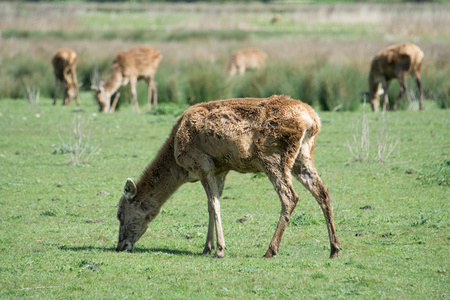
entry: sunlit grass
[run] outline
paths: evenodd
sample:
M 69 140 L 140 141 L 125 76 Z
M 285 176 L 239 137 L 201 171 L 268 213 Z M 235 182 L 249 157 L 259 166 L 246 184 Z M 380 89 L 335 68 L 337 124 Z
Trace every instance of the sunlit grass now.
M 129 104 L 114 114 L 99 114 L 89 93 L 81 93 L 82 111 L 76 110 L 74 106 L 51 106 L 52 98 L 41 98 L 38 104 L 40 117 L 35 116 L 34 107 L 24 100 L 1 99 L 0 104 L 0 150 L 1 169 L 0 186 L 0 220 L 2 228 L 0 252 L 2 263 L 0 270 L 1 298 L 76 298 L 157 297 L 154 293 L 164 293 L 164 298 L 258 297 L 323 298 L 338 297 L 432 298 L 447 297 L 448 256 L 446 252 L 449 225 L 448 190 L 449 159 L 447 148 L 448 142 L 449 112 L 427 104 L 425 112 L 401 111 L 389 114 L 390 135 L 400 142 L 383 164 L 370 160 L 364 163 L 355 161 L 347 148 L 346 139 L 353 134 L 354 124 L 361 120 L 361 111 L 336 113 L 319 112 L 323 125 L 317 141 L 315 164 L 323 181 L 329 188 L 339 237 L 343 248 L 340 259 L 328 260 L 329 245 L 325 223 L 319 207 L 312 197 L 298 182 L 293 182 L 300 199 L 284 235 L 278 256 L 270 260 L 262 258 L 275 229 L 280 210 L 278 197 L 266 177 L 232 173 L 228 176 L 221 204 L 225 238 L 228 246 L 223 260 L 201 255 L 206 237 L 207 207 L 204 191 L 199 183 L 185 184 L 170 198 L 131 254 L 114 252 L 118 231 L 116 208 L 126 177 L 137 179 L 163 143 L 175 121 L 178 107 L 161 103 L 166 115 L 150 114 L 136 115 Z M 74 116 L 88 121 L 92 144 L 101 143 L 100 150 L 92 154 L 87 164 L 75 166 L 66 163 L 71 154 L 51 154 L 60 142 L 58 134 L 63 126 L 69 129 Z M 366 110 L 372 145 L 376 145 L 376 132 L 383 125 L 379 115 Z

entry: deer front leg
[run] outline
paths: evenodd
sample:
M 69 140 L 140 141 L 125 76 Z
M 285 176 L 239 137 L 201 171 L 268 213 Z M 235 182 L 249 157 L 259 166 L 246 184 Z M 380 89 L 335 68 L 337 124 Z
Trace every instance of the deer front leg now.
M 209 216 L 210 224 L 208 230 L 207 245 L 206 243 L 204 252 L 208 250 L 209 243 L 212 243 L 212 227 L 211 223 L 212 221 L 216 229 L 216 233 L 217 243 L 216 252 L 214 257 L 222 258 L 224 255 L 224 251 L 226 248 L 223 232 L 221 220 L 219 188 L 217 181 L 212 171 L 211 171 L 204 175 L 206 176 L 202 176 L 201 181 L 207 195 L 208 201 L 208 207 L 210 210 L 210 218 Z
M 212 205 L 211 206 L 209 201 L 208 200 L 208 204 L 209 220 L 207 238 L 203 254 L 210 254 L 212 250 L 213 248 L 214 250 L 214 238 L 215 218 L 214 209 Z M 226 172 L 225 174 L 217 175 L 216 177 L 216 181 L 218 188 L 218 195 L 219 199 L 221 198 L 224 186 L 225 179 L 226 177 Z
M 211 252 L 213 248 L 214 250 L 214 233 L 215 223 L 214 210 L 209 200 L 208 201 L 208 207 L 209 219 L 207 237 L 205 245 L 203 252 L 204 255 L 212 253 Z
M 206 193 L 208 201 L 209 221 L 207 239 L 203 253 L 209 253 L 213 248 L 213 240 L 214 226 L 216 230 L 217 244 L 215 257 L 224 257 L 224 250 L 226 249 L 221 220 L 220 209 L 220 196 L 222 192 L 226 173 L 215 176 L 215 165 L 213 159 L 208 155 L 194 147 L 186 146 L 181 143 L 176 145 L 175 158 L 178 164 L 190 172 L 197 174 Z
M 147 80 L 148 88 L 148 95 L 147 108 L 147 112 L 149 112 L 151 111 L 152 93 L 154 94 L 153 97 L 153 104 L 155 107 L 156 109 L 158 102 L 157 88 L 157 84 L 154 80 L 153 77 L 152 77 Z
M 133 102 L 134 106 L 134 109 L 136 113 L 140 113 L 139 104 L 137 98 L 137 78 L 130 78 L 130 86 L 132 97 Z

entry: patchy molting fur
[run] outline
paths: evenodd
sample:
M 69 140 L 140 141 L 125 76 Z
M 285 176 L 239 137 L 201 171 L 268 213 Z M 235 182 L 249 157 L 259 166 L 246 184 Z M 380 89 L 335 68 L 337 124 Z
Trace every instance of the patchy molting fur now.
M 124 194 L 120 200 L 117 216 L 120 222 L 119 237 L 117 251 L 127 250 L 132 251 L 136 242 L 146 230 L 149 222 L 154 219 L 167 199 L 185 182 L 201 181 L 208 199 L 209 222 L 207 237 L 203 254 L 209 254 L 214 248 L 214 231 L 217 239 L 215 256 L 223 257 L 226 247 L 221 223 L 220 200 L 226 175 L 231 170 L 243 173 L 265 172 L 272 183 L 282 204 L 282 209 L 278 225 L 265 257 L 271 257 L 277 254 L 283 233 L 298 200 L 298 196 L 292 185 L 291 178 L 292 174 L 310 191 L 321 207 L 325 217 L 329 234 L 331 249 L 330 257 L 338 257 L 340 246 L 336 233 L 327 189 L 320 179 L 314 166 L 313 156 L 316 140 L 320 127 L 319 117 L 309 105 L 285 96 L 275 95 L 269 98 L 260 99 L 252 98 L 224 100 L 198 104 L 189 108 L 177 121 L 169 137 L 155 158 L 146 169 L 137 184 L 128 178 L 124 188 Z

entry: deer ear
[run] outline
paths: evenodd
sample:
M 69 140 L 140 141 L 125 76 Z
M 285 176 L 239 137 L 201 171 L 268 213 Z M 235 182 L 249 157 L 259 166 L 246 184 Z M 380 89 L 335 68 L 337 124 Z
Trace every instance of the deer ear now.
M 132 179 L 128 178 L 125 184 L 124 189 L 124 197 L 128 200 L 130 200 L 135 197 L 137 193 L 137 189 L 135 184 Z

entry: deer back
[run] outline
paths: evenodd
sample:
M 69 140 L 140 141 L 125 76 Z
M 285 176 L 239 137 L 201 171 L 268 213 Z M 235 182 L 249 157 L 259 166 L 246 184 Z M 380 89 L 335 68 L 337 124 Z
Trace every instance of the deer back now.
M 381 50 L 376 54 L 372 62 L 371 72 L 372 76 L 378 76 L 380 75 L 385 76 L 386 80 L 390 80 L 398 77 L 400 73 L 408 73 L 412 71 L 416 73 L 418 72 L 420 77 L 420 70 L 424 56 L 424 54 L 418 46 L 406 42 L 405 44 L 395 45 L 389 47 Z
M 320 126 L 320 121 L 317 115 L 310 106 L 300 101 L 294 100 L 286 96 L 276 96 L 264 99 L 247 98 L 243 99 L 232 99 L 224 101 L 216 101 L 198 104 L 188 109 L 181 118 L 180 126 L 175 137 L 175 155 L 180 165 L 184 166 L 187 164 L 182 160 L 186 157 L 196 157 L 196 152 L 204 153 L 213 159 L 216 172 L 233 170 L 244 173 L 264 171 L 259 161 L 260 157 L 276 153 L 285 159 L 293 161 L 296 157 L 304 136 L 311 137 L 318 133 Z
M 261 50 L 254 48 L 248 48 L 250 49 L 245 49 L 234 52 L 231 60 L 234 65 L 239 66 L 244 66 L 247 68 L 256 68 L 264 64 L 266 60 L 267 56 L 266 53 Z
M 67 82 L 67 78 L 63 75 L 69 71 L 70 70 L 73 74 L 74 72 L 74 68 L 76 68 L 77 56 L 76 52 L 72 50 L 68 49 L 62 48 L 55 54 L 52 60 L 52 64 L 54 69 L 54 73 L 57 79 L 63 82 Z
M 132 48 L 126 51 L 119 52 L 114 60 L 114 64 L 118 65 L 124 77 L 150 77 L 154 76 L 159 65 L 162 60 L 162 56 L 160 51 L 148 46 L 141 46 Z

